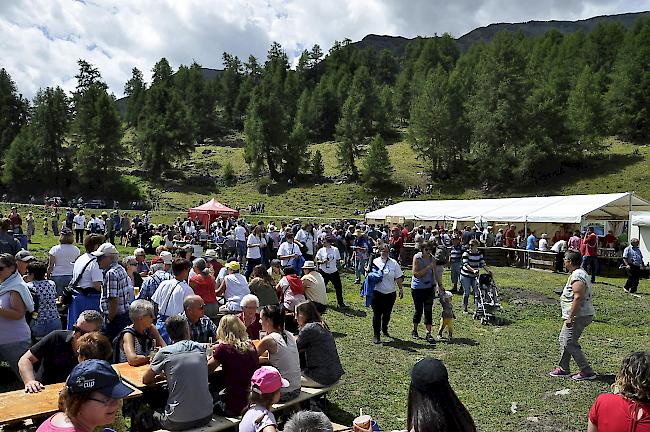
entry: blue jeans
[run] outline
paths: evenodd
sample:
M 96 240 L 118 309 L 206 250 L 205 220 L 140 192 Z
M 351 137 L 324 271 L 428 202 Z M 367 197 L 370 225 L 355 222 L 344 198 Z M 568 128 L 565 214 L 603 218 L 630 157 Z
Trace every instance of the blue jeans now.
M 355 259 L 355 272 L 356 280 L 361 280 L 361 277 L 364 276 L 366 263 L 367 263 L 367 259 L 357 259 L 359 258 Z
M 456 287 L 460 277 L 460 272 L 462 267 L 462 263 L 463 262 L 460 261 L 456 262 L 452 262 L 450 263 L 451 275 L 451 280 L 453 285 Z
M 594 283 L 596 275 L 598 272 L 598 260 L 597 256 L 583 256 L 582 261 L 581 268 L 588 272 L 591 276 L 591 282 Z
M 33 338 L 41 338 L 47 335 L 52 331 L 62 329 L 61 319 L 57 318 L 52 320 L 40 322 L 34 321 L 31 324 L 31 330 Z
M 70 282 L 72 278 L 72 275 L 62 275 L 58 276 L 51 276 L 50 279 L 55 282 L 57 294 L 58 296 L 62 296 L 63 290 Z
M 236 244 L 237 258 L 241 261 L 245 260 L 247 249 L 246 241 L 237 241 Z
M 461 286 L 463 287 L 463 305 L 466 310 L 468 305 L 468 301 L 470 293 L 470 288 L 476 298 L 478 286 L 478 282 L 477 278 L 473 278 L 462 275 L 460 277 Z

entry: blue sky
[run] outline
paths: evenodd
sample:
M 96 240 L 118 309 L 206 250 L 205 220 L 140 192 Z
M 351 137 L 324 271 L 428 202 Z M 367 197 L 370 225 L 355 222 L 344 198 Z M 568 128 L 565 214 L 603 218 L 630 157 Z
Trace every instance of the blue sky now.
M 477 27 L 496 22 L 519 22 L 533 20 L 577 20 L 599 15 L 650 10 L 650 0 L 613 1 L 609 0 L 538 0 L 534 2 L 513 0 L 411 0 L 185 0 L 181 1 L 167 0 L 1 0 L 0 5 L 0 67 L 7 69 L 23 94 L 31 99 L 39 87 L 59 85 L 69 91 L 75 87 L 76 59 L 83 58 L 97 66 L 112 92 L 120 96 L 134 66 L 140 68 L 148 80 L 154 63 L 164 56 L 175 67 L 196 61 L 205 67 L 221 67 L 221 54 L 226 51 L 245 59 L 252 54 L 263 60 L 272 41 L 279 41 L 292 59 L 297 57 L 301 49 L 318 43 L 326 53 L 335 40 L 342 40 L 347 37 L 355 41 L 371 33 L 410 37 L 449 33 L 457 37 Z

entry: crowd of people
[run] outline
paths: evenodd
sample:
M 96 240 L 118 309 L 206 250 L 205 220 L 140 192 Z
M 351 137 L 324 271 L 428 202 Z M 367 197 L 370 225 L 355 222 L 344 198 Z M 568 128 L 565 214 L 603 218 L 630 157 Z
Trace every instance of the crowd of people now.
M 433 344 L 446 331 L 451 340 L 455 315 L 452 300 L 453 293 L 463 294 L 463 312 L 468 312 L 469 295 L 476 292 L 479 271 L 491 272 L 478 247 L 502 244 L 513 248 L 512 226 L 505 232 L 469 227 L 447 230 L 443 227 L 378 226 L 341 221 L 322 225 L 295 219 L 277 224 L 221 218 L 205 228 L 199 220 L 179 219 L 172 225 L 153 225 L 147 212 L 126 222 L 138 235 L 124 236 L 134 253 L 120 258 L 115 243 L 120 242 L 125 213 L 100 214 L 104 224 L 82 220 L 83 212 L 71 210 L 71 226 L 67 227 L 68 215 L 58 229 L 59 243 L 49 250 L 47 262 L 36 259 L 12 236 L 21 226 L 14 211 L 0 222 L 0 356 L 22 380 L 27 392 L 40 392 L 45 385 L 74 380 L 62 395 L 63 412 L 48 418 L 38 430 L 47 431 L 72 424 L 77 430 L 113 422 L 117 400 L 130 394 L 109 366 L 110 362 L 149 366 L 143 382 L 154 383 L 164 374 L 169 391 L 160 405 L 157 397 L 144 398 L 153 410 L 152 424 L 170 430 L 182 430 L 207 424 L 215 413 L 228 416 L 243 416 L 239 430 L 278 429 L 271 405 L 296 399 L 302 387 L 327 387 L 337 382 L 344 373 L 334 338 L 322 316 L 328 309 L 327 285 L 332 282 L 339 308 L 345 309 L 341 270 L 352 270 L 372 311 L 373 343 L 390 336 L 389 325 L 395 299 L 404 297 L 404 265 L 412 269 L 413 338 L 418 338 L 423 320 L 426 341 Z M 566 242 L 561 265 L 571 272 L 561 297 L 563 325 L 560 334 L 561 358 L 552 376 L 568 376 L 572 357 L 581 371 L 571 376 L 576 381 L 596 378 L 577 341 L 596 313 L 591 300 L 595 271 L 590 277 L 583 268 L 593 263 L 579 251 L 591 247 L 593 230 L 588 230 L 574 249 L 573 237 L 551 242 Z M 446 368 L 438 359 L 423 359 L 412 368 L 407 424 L 411 431 L 477 430 L 471 416 L 450 388 Z M 632 407 L 646 419 L 650 371 L 650 353 L 636 353 L 627 356 L 617 382 L 621 390 L 613 397 L 599 397 L 589 415 L 591 431 L 606 430 L 614 407 Z M 635 238 L 623 254 L 629 270 L 643 262 Z M 415 253 L 411 262 L 401 262 L 404 243 L 415 242 Z M 97 387 L 78 387 L 78 376 L 96 377 Z M 436 301 L 441 304 L 440 325 L 434 331 L 433 306 Z M 446 268 L 451 271 L 452 288 L 445 291 L 442 275 Z M 196 257 L 195 245 L 214 245 Z M 224 372 L 222 382 L 211 378 L 218 367 Z M 67 305 L 67 312 L 61 317 L 57 298 Z M 102 404 L 106 410 L 92 410 L 93 403 Z M 430 426 L 431 415 L 437 419 L 437 429 Z

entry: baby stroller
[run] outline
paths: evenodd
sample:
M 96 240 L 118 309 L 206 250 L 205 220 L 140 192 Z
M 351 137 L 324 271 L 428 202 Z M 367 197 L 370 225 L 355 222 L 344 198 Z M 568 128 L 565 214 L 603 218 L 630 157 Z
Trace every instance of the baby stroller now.
M 497 287 L 492 275 L 488 273 L 484 273 L 479 276 L 479 284 L 477 292 L 475 296 L 475 308 L 474 319 L 480 319 L 482 324 L 487 324 L 491 322 L 499 326 L 504 320 L 494 314 L 502 309 L 499 300 Z

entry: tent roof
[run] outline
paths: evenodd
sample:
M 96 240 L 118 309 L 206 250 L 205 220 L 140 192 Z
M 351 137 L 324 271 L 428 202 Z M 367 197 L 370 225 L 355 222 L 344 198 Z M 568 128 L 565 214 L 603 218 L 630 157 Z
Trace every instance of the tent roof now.
M 398 217 L 407 220 L 437 221 L 448 220 L 475 221 L 480 219 L 492 222 L 535 222 L 558 223 L 580 223 L 582 219 L 628 219 L 629 210 L 650 210 L 650 202 L 640 198 L 631 193 L 616 193 L 612 194 L 578 195 L 538 197 L 463 200 L 404 201 L 366 214 L 366 220 L 384 220 L 388 217 Z
M 197 207 L 191 208 L 188 210 L 196 213 L 205 212 L 209 212 L 227 214 L 239 214 L 236 210 L 230 208 L 220 203 L 213 198 L 209 201 Z

